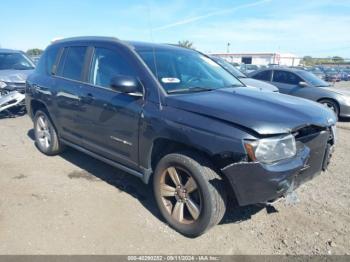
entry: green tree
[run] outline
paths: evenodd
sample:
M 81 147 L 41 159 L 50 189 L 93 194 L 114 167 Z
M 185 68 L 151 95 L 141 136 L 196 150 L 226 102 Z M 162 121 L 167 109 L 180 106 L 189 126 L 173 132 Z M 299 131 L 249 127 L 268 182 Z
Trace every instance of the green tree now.
M 36 48 L 31 49 L 27 50 L 27 55 L 32 56 L 38 56 L 42 54 L 43 52 L 43 50 Z
M 302 63 L 307 66 L 309 66 L 314 65 L 315 61 L 314 60 L 311 56 L 304 56 L 302 60 Z
M 338 56 L 333 56 L 332 58 L 333 62 L 338 63 L 343 63 L 344 61 L 344 59 L 342 57 Z
M 182 47 L 193 49 L 195 49 L 193 45 L 193 42 L 192 42 L 188 40 L 184 40 L 182 41 L 178 41 L 178 45 Z

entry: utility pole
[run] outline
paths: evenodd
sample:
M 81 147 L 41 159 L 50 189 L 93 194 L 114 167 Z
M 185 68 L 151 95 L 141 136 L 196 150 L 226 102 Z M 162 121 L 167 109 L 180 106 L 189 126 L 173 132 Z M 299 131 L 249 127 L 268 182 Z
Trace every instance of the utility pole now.
M 227 46 L 227 53 L 231 52 L 230 51 L 230 43 L 228 41 Z

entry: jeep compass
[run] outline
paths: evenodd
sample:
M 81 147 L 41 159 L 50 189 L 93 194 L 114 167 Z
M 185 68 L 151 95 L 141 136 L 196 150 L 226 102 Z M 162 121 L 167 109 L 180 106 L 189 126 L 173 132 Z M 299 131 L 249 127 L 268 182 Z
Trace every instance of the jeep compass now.
M 99 37 L 80 37 L 56 41 L 48 47 L 40 59 L 34 73 L 27 78 L 26 93 L 26 104 L 28 112 L 34 123 L 35 142 L 39 150 L 46 155 L 58 155 L 67 145 L 140 178 L 144 183 L 153 185 L 155 200 L 163 217 L 176 230 L 189 237 L 198 236 L 220 222 L 225 212 L 228 196 L 242 206 L 259 203 L 267 203 L 283 197 L 327 168 L 335 143 L 335 130 L 336 116 L 332 111 L 312 101 L 272 92 L 260 92 L 248 87 L 208 57 L 196 51 L 171 45 L 121 41 L 115 38 Z

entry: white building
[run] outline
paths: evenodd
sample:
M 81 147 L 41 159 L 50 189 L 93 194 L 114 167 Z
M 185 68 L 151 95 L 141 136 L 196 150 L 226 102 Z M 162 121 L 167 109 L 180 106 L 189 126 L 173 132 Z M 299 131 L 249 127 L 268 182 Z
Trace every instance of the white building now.
M 278 64 L 282 66 L 299 66 L 301 59 L 295 55 L 290 53 L 218 53 L 214 54 L 210 54 L 221 57 L 225 59 L 229 62 L 237 63 L 242 64 L 240 63 L 248 64 L 261 65 Z

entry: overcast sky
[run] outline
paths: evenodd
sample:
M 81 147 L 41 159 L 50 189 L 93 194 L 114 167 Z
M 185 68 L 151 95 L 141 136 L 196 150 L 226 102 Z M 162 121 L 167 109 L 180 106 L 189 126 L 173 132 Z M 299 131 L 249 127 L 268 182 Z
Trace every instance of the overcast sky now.
M 88 35 L 114 36 L 121 39 L 147 41 L 166 43 L 176 43 L 180 40 L 189 40 L 193 42 L 195 47 L 204 52 L 225 52 L 229 41 L 231 52 L 288 52 L 300 55 L 311 55 L 317 57 L 339 55 L 350 59 L 350 0 L 246 0 L 223 0 L 219 1 L 199 0 L 195 1 L 185 0 L 162 1 L 152 0 L 138 1 L 130 0 L 126 1 L 110 0 L 33 0 L 29 1 L 13 0 L 1 0 L 0 5 L 0 44 L 2 48 L 9 48 L 26 50 L 34 47 L 45 48 L 53 38 Z

